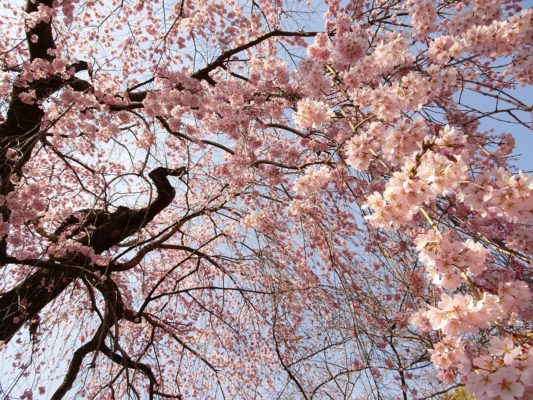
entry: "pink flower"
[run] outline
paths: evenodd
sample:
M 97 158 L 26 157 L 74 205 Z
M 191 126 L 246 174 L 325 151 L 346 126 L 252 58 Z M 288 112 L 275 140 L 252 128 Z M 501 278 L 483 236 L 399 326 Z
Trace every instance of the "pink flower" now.
M 433 0 L 409 0 L 406 4 L 412 19 L 413 29 L 413 36 L 418 39 L 422 40 L 435 29 L 435 21 L 437 17 L 437 13 L 435 8 L 435 4 Z
M 501 306 L 504 312 L 510 312 L 522 307 L 522 305 L 526 305 L 530 301 L 532 296 L 531 291 L 526 283 L 522 281 L 508 281 L 510 282 L 500 283 L 498 289 L 498 293 L 500 297 Z
M 8 148 L 5 153 L 5 157 L 9 160 L 11 161 L 15 161 L 20 158 L 20 154 L 16 149 L 12 148 Z
M 20 99 L 23 103 L 30 104 L 34 104 L 35 100 L 37 97 L 35 90 L 32 89 L 21 93 L 18 95 Z
M 439 36 L 429 43 L 429 53 L 431 58 L 435 63 L 440 64 L 444 64 L 448 62 L 452 56 L 450 50 L 454 44 L 454 38 L 450 36 Z
M 360 171 L 366 171 L 374 157 L 369 150 L 372 150 L 371 138 L 366 132 L 358 135 L 356 135 L 346 143 L 346 160 L 347 164 Z
M 308 199 L 300 200 L 295 198 L 290 204 L 288 212 L 291 215 L 297 216 L 310 215 L 317 209 L 312 202 Z
M 432 350 L 430 350 L 431 354 L 431 361 L 442 370 L 455 371 L 465 362 L 464 347 L 464 343 L 459 338 L 445 337 L 443 340 L 435 344 Z
M 301 75 L 301 86 L 304 93 L 314 98 L 319 98 L 323 96 L 323 94 L 328 92 L 331 86 L 331 82 L 324 74 L 323 65 L 319 63 L 314 59 L 308 58 L 299 64 L 299 71 Z
M 425 311 L 423 310 L 419 310 L 411 316 L 410 322 L 418 328 L 422 333 L 426 333 L 430 331 L 431 329 L 431 325 L 429 321 L 425 315 L 424 316 Z
M 302 99 L 297 104 L 297 111 L 294 116 L 295 125 L 301 128 L 318 128 L 329 122 L 334 115 L 333 111 L 332 111 L 325 102 L 308 99 Z
M 440 329 L 447 335 L 454 336 L 472 331 L 476 328 L 470 324 L 469 317 L 475 306 L 472 296 L 468 295 L 456 295 L 452 297 L 444 293 L 438 303 L 437 307 L 429 307 L 425 314 L 434 329 Z
M 508 336 L 502 339 L 498 337 L 494 337 L 491 341 L 491 345 L 490 350 L 493 355 L 502 356 L 506 365 L 511 365 L 516 357 L 520 355 L 521 353 L 520 347 L 515 346 L 513 341 L 511 337 Z
M 320 33 L 315 36 L 315 41 L 312 45 L 307 48 L 307 53 L 309 57 L 320 62 L 325 63 L 327 62 L 331 52 L 329 39 L 327 35 L 328 34 Z
M 463 252 L 464 262 L 468 269 L 468 271 L 471 275 L 476 276 L 482 273 L 486 268 L 486 262 L 489 252 L 486 248 L 483 247 L 480 243 L 476 243 L 469 238 L 464 244 L 465 249 Z
M 305 175 L 299 178 L 295 183 L 293 188 L 298 195 L 306 196 L 312 194 L 316 192 L 328 182 L 331 178 L 331 172 L 329 168 L 325 166 L 321 166 L 318 170 L 308 170 Z
M 332 56 L 333 65 L 337 69 L 342 70 L 349 66 L 364 56 L 367 48 L 368 48 L 368 41 L 366 32 L 359 28 L 354 30 L 341 33 L 335 37 L 335 41 L 333 46 L 334 50 Z
M 476 303 L 475 308 L 472 313 L 469 317 L 472 324 L 478 328 L 488 328 L 492 322 L 497 320 L 502 317 L 502 310 L 500 306 L 498 296 L 483 292 L 482 298 Z
M 466 379 L 466 383 L 465 387 L 468 392 L 476 395 L 480 399 L 486 398 L 488 386 L 490 382 L 489 374 L 486 370 L 477 369 L 468 374 Z
M 487 392 L 493 397 L 499 396 L 499 400 L 513 400 L 521 397 L 524 392 L 524 387 L 517 379 L 519 375 L 519 371 L 515 368 L 511 367 L 503 367 L 493 374 L 490 375 L 490 381 Z

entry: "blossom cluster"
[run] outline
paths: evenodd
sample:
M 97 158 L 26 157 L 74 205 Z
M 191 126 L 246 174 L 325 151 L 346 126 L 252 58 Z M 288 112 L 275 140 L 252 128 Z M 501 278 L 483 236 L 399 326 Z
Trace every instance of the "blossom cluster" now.
M 333 49 L 331 57 L 331 62 L 335 69 L 339 70 L 343 70 L 352 65 L 364 56 L 368 47 L 367 38 L 367 34 L 363 29 L 358 28 L 344 32 L 343 32 L 336 36 L 333 46 Z
M 369 388 L 393 387 L 412 398 L 434 398 L 433 367 L 419 363 L 429 352 L 445 388 L 462 384 L 480 400 L 533 399 L 532 294 L 529 269 L 533 247 L 533 178 L 512 168 L 514 141 L 511 135 L 483 131 L 483 121 L 503 117 L 524 123 L 531 110 L 512 89 L 533 82 L 532 9 L 521 9 L 519 0 L 405 0 L 399 1 L 325 0 L 324 8 L 316 2 L 261 1 L 261 7 L 233 1 L 163 2 L 159 0 L 54 1 L 30 0 L 25 12 L 12 2 L 0 3 L 6 34 L 0 38 L 2 112 L 0 128 L 6 131 L 0 202 L 0 257 L 20 261 L 9 265 L 0 290 L 6 313 L 0 332 L 15 319 L 8 315 L 31 304 L 44 286 L 52 293 L 43 309 L 40 339 L 31 342 L 31 360 L 55 332 L 74 332 L 64 353 L 94 336 L 96 318 L 77 317 L 91 308 L 116 318 L 116 329 L 99 328 L 102 343 L 119 343 L 122 357 L 136 360 L 126 369 L 103 356 L 79 367 L 90 385 L 71 384 L 81 398 L 129 395 L 148 382 L 150 391 L 167 397 L 204 398 L 219 396 L 253 398 L 259 393 L 274 393 L 287 373 L 292 377 L 279 396 L 350 397 L 334 391 L 370 375 Z M 99 255 L 91 246 L 90 220 L 67 226 L 73 217 L 81 221 L 88 204 L 110 210 L 123 203 L 147 218 L 118 232 L 110 223 L 109 248 Z M 161 181 L 144 179 L 158 166 L 172 168 L 186 165 L 187 176 L 170 178 L 172 190 L 162 189 Z M 58 261 L 84 265 L 69 269 L 65 291 L 41 265 Z M 472 103 L 471 92 L 494 100 L 494 108 Z M 347 353 L 354 358 L 324 370 L 323 360 L 344 360 Z M 431 373 L 432 385 L 418 384 L 421 369 Z M 77 58 L 86 61 L 88 69 L 74 76 Z M 322 30 L 313 13 L 327 7 Z M 31 328 L 32 320 L 19 313 L 16 320 Z M 19 352 L 17 374 L 28 373 Z M 33 391 L 10 393 L 11 397 L 31 398 Z M 324 345 L 324 332 L 341 345 Z M 59 358 L 54 377 L 66 366 Z M 151 354 L 162 354 L 161 362 L 155 362 Z M 16 341 L 25 346 L 20 329 Z
M 413 27 L 413 37 L 419 40 L 424 40 L 435 28 L 435 22 L 437 15 L 434 0 L 409 0 L 406 5 L 411 15 Z
M 391 32 L 380 36 L 376 45 L 369 54 L 362 58 L 349 69 L 341 74 L 343 80 L 351 90 L 352 93 L 357 91 L 361 83 L 366 82 L 373 82 L 381 76 L 389 73 L 395 68 L 400 68 L 408 65 L 414 61 L 414 55 L 410 52 L 408 43 L 405 36 L 398 32 Z
M 103 266 L 107 265 L 111 259 L 107 256 L 94 253 L 96 252 L 91 247 L 85 246 L 80 243 L 76 241 L 71 239 L 67 239 L 59 243 L 54 243 L 50 245 L 49 249 L 49 253 L 55 257 L 60 258 L 65 257 L 69 255 L 79 254 L 84 256 L 96 265 Z
M 297 179 L 295 183 L 293 188 L 297 194 L 303 196 L 307 196 L 317 192 L 321 188 L 331 179 L 331 173 L 330 169 L 326 166 L 322 166 L 317 169 L 310 169 L 306 171 L 305 175 Z
M 410 222 L 424 204 L 432 202 L 439 196 L 448 194 L 458 187 L 460 183 L 465 177 L 468 168 L 464 159 L 467 152 L 463 149 L 467 137 L 454 129 L 447 126 L 434 137 L 427 137 L 421 145 L 422 149 L 414 155 L 402 166 L 402 170 L 394 172 L 386 184 L 383 193 L 375 192 L 367 197 L 366 206 L 374 210 L 373 214 L 365 217 L 377 226 L 384 227 L 391 226 L 400 227 Z M 352 162 L 353 156 L 353 150 L 347 161 L 348 163 Z M 453 155 L 449 151 L 456 151 Z
M 471 295 L 462 295 L 458 294 L 451 296 L 444 293 L 441 298 L 436 307 L 429 306 L 429 309 L 425 312 L 425 316 L 431 324 L 434 330 L 440 330 L 446 335 L 452 337 L 457 337 L 465 333 L 471 333 L 483 328 L 488 328 L 493 321 L 501 317 L 501 308 L 499 307 L 498 296 L 493 295 L 486 293 L 479 300 L 475 300 Z
M 478 398 L 485 398 L 505 400 L 512 400 L 518 398 L 530 398 L 533 394 L 533 348 L 517 345 L 511 336 L 507 335 L 501 337 L 493 336 L 488 351 L 490 355 L 480 355 L 474 358 L 466 382 L 466 387 L 471 393 L 475 393 Z
M 6 198 L 6 202 L 11 211 L 8 222 L 14 226 L 18 225 L 22 225 L 26 222 L 34 219 L 40 216 L 45 212 L 47 207 L 46 194 L 42 185 L 36 183 L 25 185 L 18 190 L 9 194 Z
M 486 351 L 478 354 L 472 358 L 469 354 L 468 346 L 466 342 L 456 336 L 452 337 L 448 336 L 436 344 L 432 350 L 431 361 L 441 369 L 440 378 L 444 380 L 454 381 L 453 372 L 460 372 L 466 376 L 465 385 L 468 392 L 475 394 L 476 398 L 505 400 L 524 399 L 530 398 L 533 393 L 533 347 L 518 345 L 511 335 L 500 336 L 493 336 Z
M 480 398 L 503 398 L 510 399 L 521 398 L 525 392 L 533 390 L 528 371 L 533 363 L 532 350 L 526 343 L 514 342 L 510 336 L 493 335 L 491 341 L 491 346 L 485 349 L 480 347 L 475 351 L 466 351 L 475 348 L 475 336 L 470 336 L 492 327 L 505 325 L 507 320 L 527 319 L 533 293 L 525 282 L 518 280 L 511 280 L 499 282 L 496 293 L 487 292 L 475 282 L 485 271 L 490 260 L 487 249 L 469 239 L 464 242 L 455 238 L 449 231 L 443 234 L 429 231 L 415 239 L 420 259 L 426 266 L 427 271 L 433 276 L 433 284 L 451 292 L 461 285 L 471 288 L 473 294 L 448 294 L 443 292 L 436 306 L 429 306 L 415 314 L 411 321 L 422 330 L 427 330 L 429 325 L 432 329 L 441 331 L 444 337 L 432 350 L 432 362 L 441 369 L 441 379 L 453 381 L 455 372 L 464 376 L 468 390 Z
M 430 229 L 427 233 L 418 236 L 415 240 L 420 259 L 424 264 L 428 273 L 432 278 L 433 283 L 439 287 L 452 290 L 457 288 L 461 283 L 462 278 L 460 274 L 467 274 L 473 277 L 479 276 L 486 268 L 489 252 L 484 246 L 469 239 L 464 241 L 456 239 L 450 230 L 443 234 Z
M 25 21 L 26 25 L 28 29 L 32 29 L 36 27 L 39 23 L 44 22 L 49 22 L 54 14 L 54 9 L 43 4 L 39 3 L 37 7 L 37 11 L 26 14 Z
M 57 57 L 50 61 L 39 58 L 26 63 L 23 73 L 20 74 L 15 81 L 15 85 L 23 88 L 28 87 L 29 84 L 34 81 L 48 78 L 52 76 L 59 76 L 64 79 L 68 79 L 74 71 L 72 68 L 67 68 L 68 62 L 66 59 Z
M 264 213 L 260 212 L 253 212 L 248 214 L 243 221 L 243 226 L 254 229 L 261 232 L 266 233 L 273 231 L 274 229 L 272 222 L 272 218 Z
M 329 107 L 325 102 L 309 99 L 305 99 L 298 102 L 297 107 L 297 111 L 294 116 L 294 121 L 296 126 L 302 128 L 318 128 L 329 122 L 334 115 L 333 111 Z
M 473 184 L 467 185 L 458 198 L 462 201 L 471 209 L 481 213 L 483 217 L 502 217 L 511 222 L 531 223 L 533 220 L 533 180 L 530 176 L 523 173 L 513 174 L 506 170 L 499 168 L 482 172 L 477 175 Z
M 329 79 L 325 75 L 323 71 L 323 65 L 317 61 L 311 58 L 308 58 L 302 62 L 299 67 L 299 72 L 301 76 L 302 90 L 306 95 L 312 98 L 320 98 L 330 91 L 332 85 Z
M 444 64 L 453 58 L 458 58 L 465 53 L 483 54 L 488 57 L 501 57 L 516 51 L 520 51 L 516 58 L 517 63 L 512 63 L 507 69 L 509 74 L 516 76 L 522 84 L 528 84 L 532 82 L 533 76 L 529 68 L 531 64 L 531 50 L 530 46 L 533 29 L 530 22 L 533 14 L 533 9 L 524 9 L 520 14 L 514 15 L 507 20 L 502 21 L 495 19 L 487 20 L 487 23 L 474 25 L 470 24 L 461 25 L 461 28 L 468 27 L 465 31 L 451 30 L 456 34 L 439 36 L 432 41 L 429 46 L 429 52 L 433 61 L 439 64 Z

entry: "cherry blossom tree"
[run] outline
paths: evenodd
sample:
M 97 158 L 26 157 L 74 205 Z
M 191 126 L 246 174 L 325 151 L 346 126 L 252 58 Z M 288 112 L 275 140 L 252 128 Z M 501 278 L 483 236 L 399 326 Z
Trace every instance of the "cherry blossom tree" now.
M 2 398 L 173 399 L 425 399 L 443 396 L 508 400 L 533 398 L 532 274 L 533 179 L 515 167 L 514 140 L 508 129 L 530 130 L 532 108 L 520 95 L 533 81 L 533 9 L 518 0 L 329 0 L 308 2 L 276 0 L 21 0 L 1 2 L 0 71 L 0 341 Z

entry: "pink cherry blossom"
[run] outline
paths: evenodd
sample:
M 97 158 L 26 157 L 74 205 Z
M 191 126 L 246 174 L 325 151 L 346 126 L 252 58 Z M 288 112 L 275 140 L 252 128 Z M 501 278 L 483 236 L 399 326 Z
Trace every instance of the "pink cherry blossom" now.
M 316 192 L 321 188 L 331 179 L 332 175 L 330 169 L 326 166 L 322 166 L 317 169 L 310 169 L 306 171 L 305 175 L 301 177 L 296 181 L 294 185 L 294 189 L 296 193 L 304 196 L 312 194 Z
M 295 125 L 302 128 L 318 128 L 329 122 L 333 116 L 333 112 L 325 102 L 313 100 L 305 99 L 297 103 L 297 111 L 294 117 Z
M 527 169 L 527 143 L 513 138 L 531 126 L 531 108 L 527 98 L 533 80 L 532 6 L 521 0 L 246 1 L 164 0 L 23 0 L 0 2 L 2 33 L 0 40 L 0 345 L 0 390 L 2 398 L 144 398 L 213 399 L 432 398 L 470 394 L 488 400 L 533 398 L 533 309 L 530 272 L 533 250 L 533 179 Z

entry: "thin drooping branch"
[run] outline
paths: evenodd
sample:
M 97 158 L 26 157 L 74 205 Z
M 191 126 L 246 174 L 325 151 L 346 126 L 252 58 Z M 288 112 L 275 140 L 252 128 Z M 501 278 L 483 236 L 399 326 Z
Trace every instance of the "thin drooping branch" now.
M 147 313 L 143 313 L 142 316 L 147 322 L 153 326 L 163 330 L 168 334 L 185 349 L 198 358 L 206 365 L 216 374 L 218 373 L 218 369 L 210 362 L 193 348 L 186 343 L 170 330 L 164 323 L 157 321 L 154 317 Z
M 149 366 L 143 363 L 133 360 L 129 356 L 116 353 L 109 348 L 104 342 L 100 349 L 107 357 L 115 363 L 122 366 L 126 368 L 133 369 L 141 372 L 145 376 L 147 377 L 150 383 L 149 386 L 149 394 L 150 398 L 153 398 L 154 388 L 157 384 L 157 381 L 153 372 Z
M 273 319 L 272 330 L 272 336 L 274 341 L 276 354 L 280 363 L 287 374 L 290 380 L 294 383 L 305 400 L 310 400 L 306 392 L 302 385 L 298 379 L 284 360 L 283 356 L 280 351 L 279 344 L 278 340 L 276 335 L 277 313 L 274 313 Z

